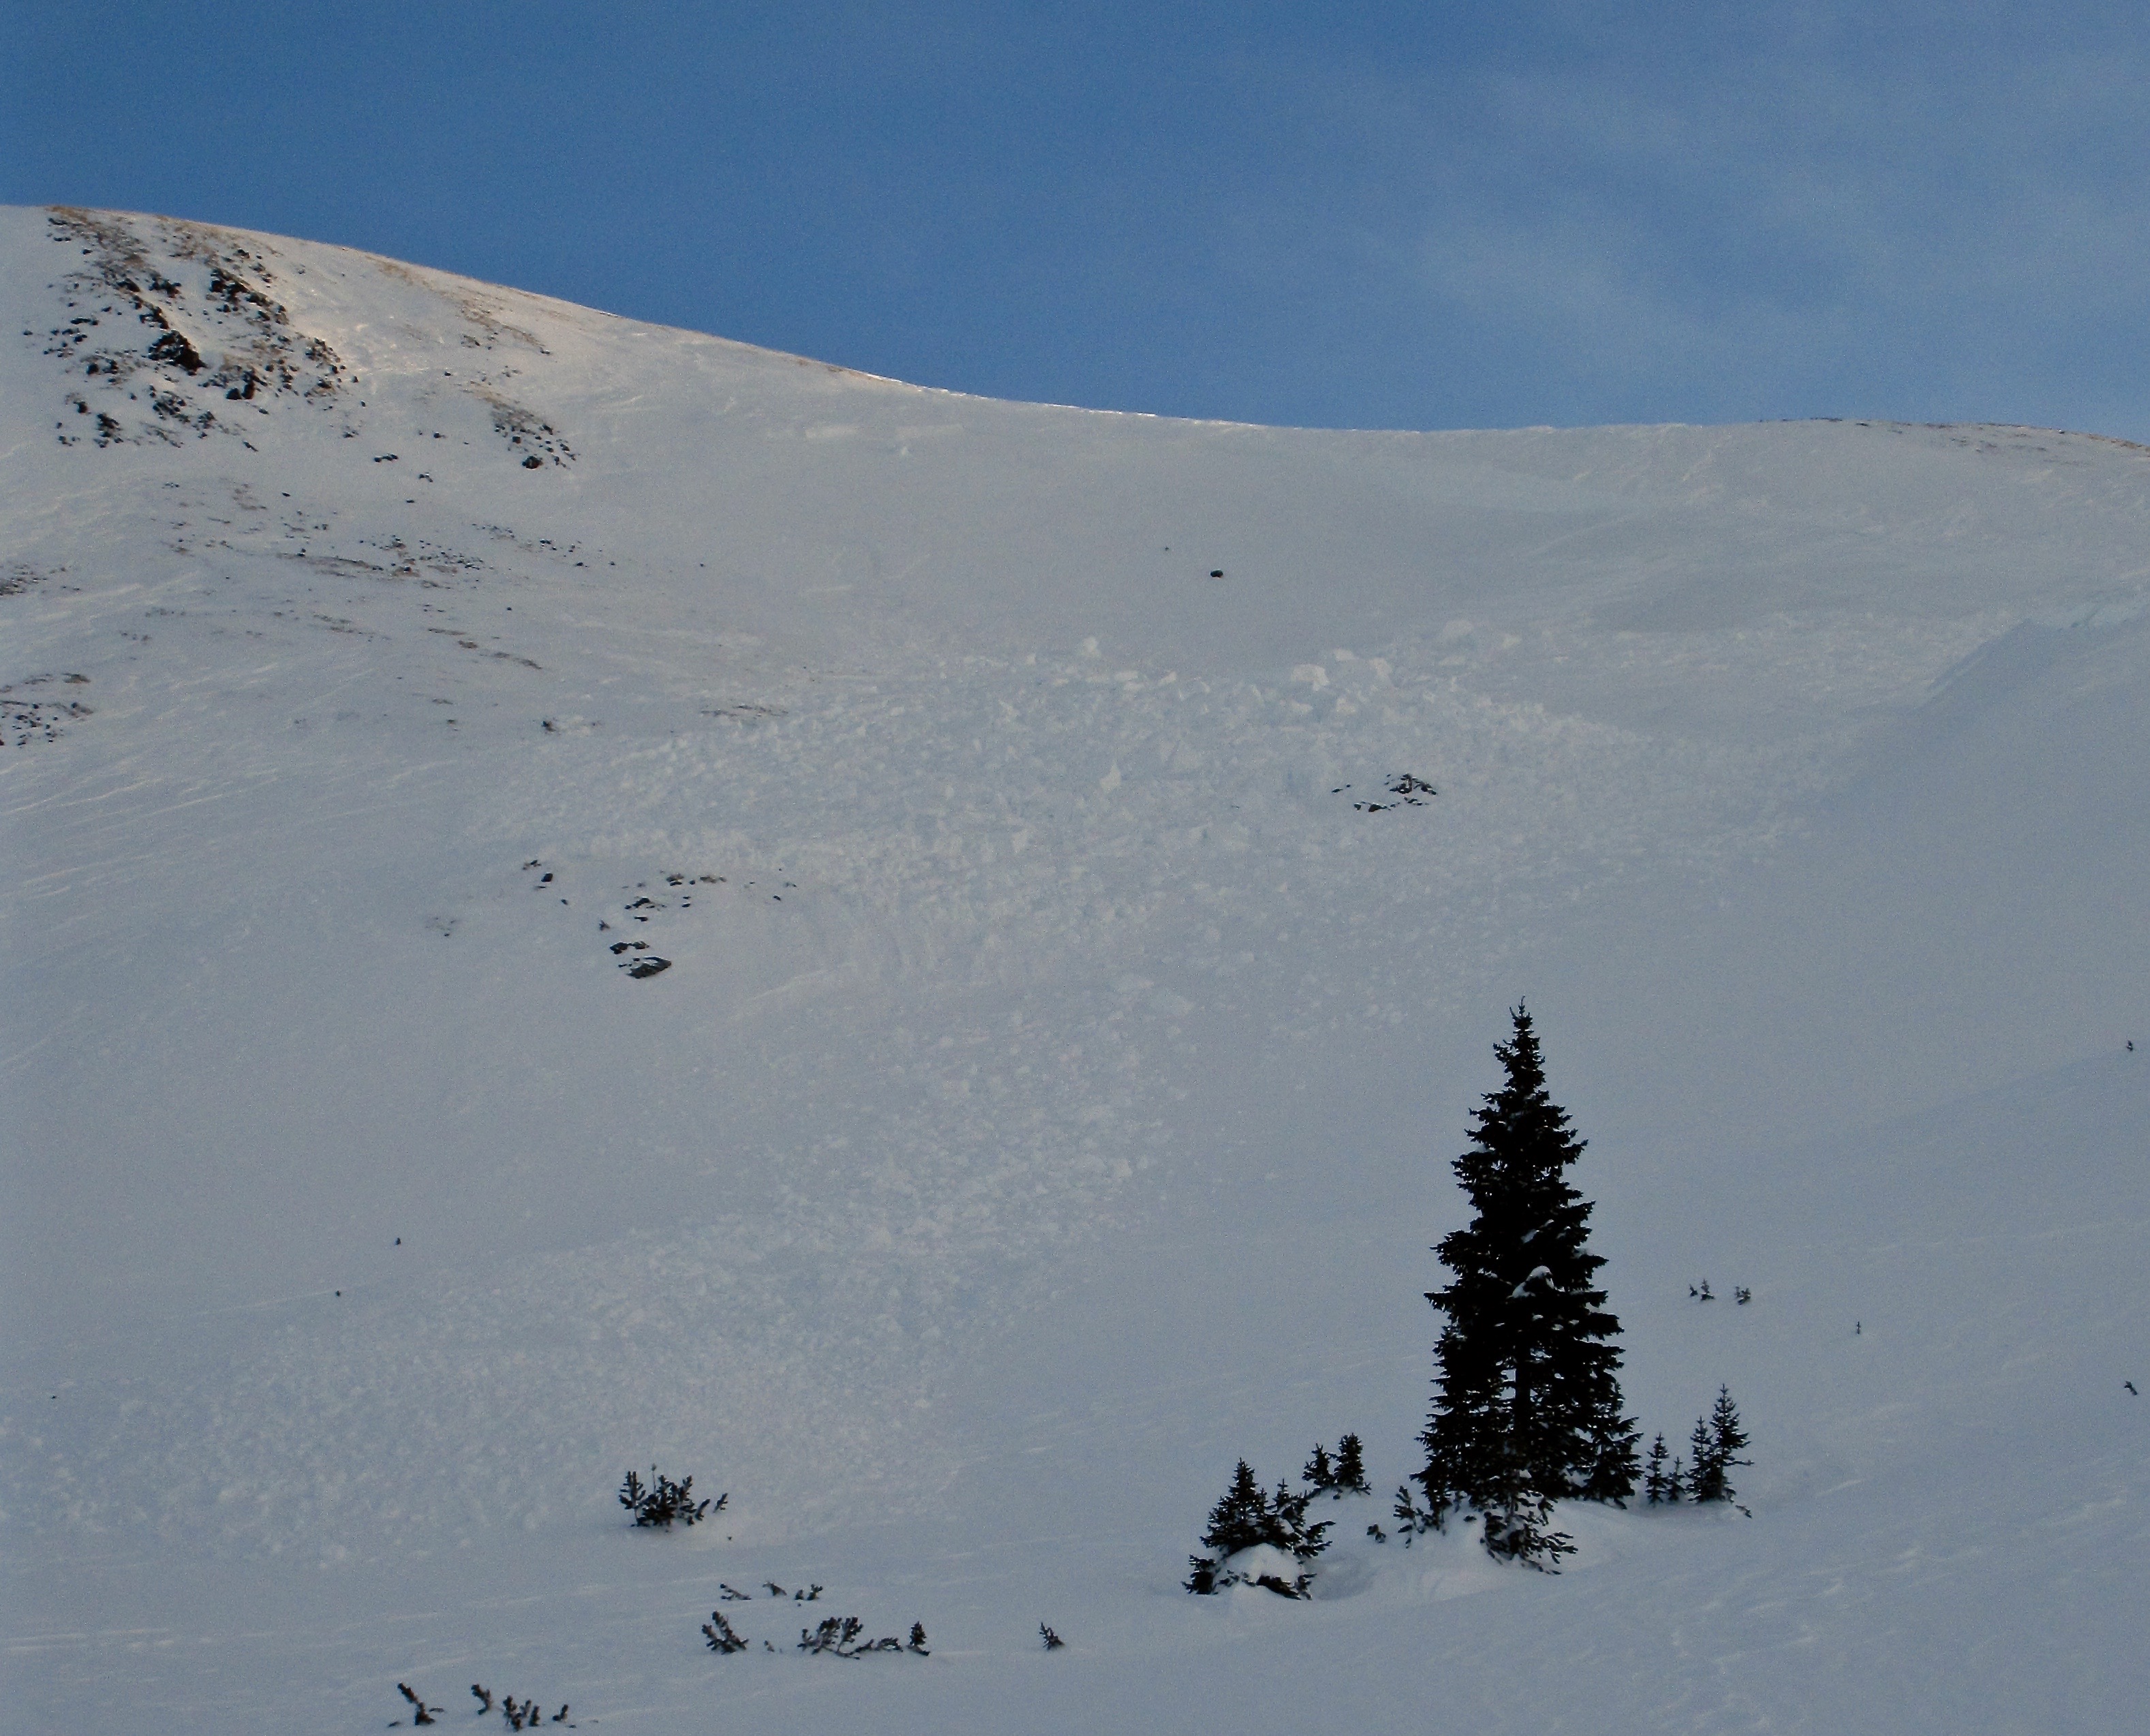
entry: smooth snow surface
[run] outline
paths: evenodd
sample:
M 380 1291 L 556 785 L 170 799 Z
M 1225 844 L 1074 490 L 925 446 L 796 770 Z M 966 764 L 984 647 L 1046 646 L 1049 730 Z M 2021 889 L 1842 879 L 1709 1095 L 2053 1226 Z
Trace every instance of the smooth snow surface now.
M 398 1680 L 477 1729 L 472 1680 L 611 1731 L 2118 1731 L 2146 1704 L 2150 1391 L 2150 452 L 2115 441 L 2016 428 L 1845 424 L 1440 434 L 1289 432 L 992 402 L 915 388 L 334 250 L 143 217 L 0 212 L 0 632 L 5 1369 L 0 1456 L 11 1729 L 369 1732 L 409 1718 Z M 1352 1429 L 1380 1491 L 1416 1467 L 1435 1329 L 1431 1244 L 1460 1217 L 1448 1163 L 1522 996 L 1578 1130 L 1638 1419 L 1678 1445 L 1725 1381 L 1754 1437 L 1738 1512 L 1562 1510 L 1580 1551 L 1558 1577 L 1496 1568 L 1466 1536 L 1375 1544 L 1389 1501 L 1345 1501 L 1311 1602 L 1178 1591 L 1201 1522 L 1243 1454 L 1269 1483 Z M 689 1534 L 633 1532 L 613 1491 L 651 1461 L 729 1504 Z M 926 1624 L 932 1656 L 800 1657 L 800 1625 L 855 1613 L 871 1638 Z M 718 1658 L 697 1632 L 715 1607 L 755 1648 Z

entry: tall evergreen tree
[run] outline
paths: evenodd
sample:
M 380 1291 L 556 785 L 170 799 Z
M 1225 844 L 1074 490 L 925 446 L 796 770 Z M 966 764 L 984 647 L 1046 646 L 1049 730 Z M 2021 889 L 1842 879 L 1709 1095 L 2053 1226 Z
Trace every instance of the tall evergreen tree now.
M 1470 1224 L 1447 1235 L 1436 1249 L 1451 1282 L 1427 1299 L 1446 1319 L 1436 1349 L 1436 1395 L 1422 1441 L 1428 1460 L 1417 1478 L 1434 1523 L 1459 1504 L 1487 1515 L 1503 1514 L 1525 1497 L 1625 1501 L 1639 1474 L 1633 1421 L 1622 1415 L 1618 1322 L 1593 1281 L 1603 1259 L 1587 1250 L 1591 1206 L 1566 1178 L 1585 1148 L 1547 1091 L 1541 1050 L 1527 1011 L 1517 1007 L 1510 1042 L 1495 1048 L 1508 1077 L 1476 1113 L 1471 1146 L 1453 1165 L 1475 1211 Z

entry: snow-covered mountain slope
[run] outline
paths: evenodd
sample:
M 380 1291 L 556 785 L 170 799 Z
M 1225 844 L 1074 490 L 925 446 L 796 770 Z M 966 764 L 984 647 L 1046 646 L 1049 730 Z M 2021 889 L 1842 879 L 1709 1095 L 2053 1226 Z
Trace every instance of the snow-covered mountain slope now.
M 1429 434 L 1286 431 L 999 403 L 920 389 L 316 245 L 112 213 L 0 212 L 0 637 L 5 1369 L 0 1444 L 12 1720 L 23 1728 L 380 1729 L 402 1679 L 466 1722 L 472 1678 L 620 1729 L 1093 1728 L 2117 1730 L 2140 1716 L 2146 1520 L 2150 1226 L 2150 452 L 2044 430 L 1854 424 Z M 1242 1453 L 1271 1480 L 1352 1429 L 1381 1488 L 1414 1469 L 1434 1331 L 1431 1244 L 1459 1219 L 1447 1165 L 1520 996 L 1592 1153 L 1582 1167 L 1642 1426 L 1675 1438 L 1728 1381 L 1755 1438 L 1744 1517 L 1582 1510 L 1562 1576 L 1500 1572 L 1461 1541 L 1374 1545 L 1355 1506 L 1310 1605 L 1177 1590 L 1199 1522 Z M 762 1581 L 825 1583 L 821 1610 L 932 1635 L 932 1658 L 716 1658 L 695 1631 L 727 1582 L 741 1632 L 790 1646 Z M 719 1526 L 662 1539 L 627 1529 L 611 1491 L 650 1460 L 732 1496 Z

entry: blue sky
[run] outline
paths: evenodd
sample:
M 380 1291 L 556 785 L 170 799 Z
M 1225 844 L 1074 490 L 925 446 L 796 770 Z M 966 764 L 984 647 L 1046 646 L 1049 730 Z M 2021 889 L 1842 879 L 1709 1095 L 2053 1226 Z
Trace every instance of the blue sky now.
M 166 5 L 3 0 L 0 200 L 146 209 L 348 245 L 924 383 L 1004 396 L 1284 424 L 1443 427 L 1841 416 L 2042 422 L 2150 440 L 2150 13 L 2138 0 L 1673 5 L 1506 0 L 1498 4 L 961 4 L 567 5 L 543 1 Z

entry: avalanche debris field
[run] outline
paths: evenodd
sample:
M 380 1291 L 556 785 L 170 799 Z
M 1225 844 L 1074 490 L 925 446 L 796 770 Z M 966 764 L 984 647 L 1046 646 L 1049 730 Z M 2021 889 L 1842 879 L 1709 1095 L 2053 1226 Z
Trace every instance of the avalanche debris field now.
M 8 1725 L 23 1730 L 376 1732 L 432 1705 L 444 1727 L 492 1727 L 470 1683 L 606 1731 L 2111 1732 L 2142 1719 L 2150 1508 L 2150 451 L 2086 434 L 1854 422 L 1436 434 L 1284 431 L 996 402 L 930 391 L 318 245 L 123 213 L 0 210 L 0 1539 Z M 1439 1239 L 1462 1219 L 1449 1168 L 1522 1000 L 1572 1116 L 1638 1426 L 1677 1441 L 1725 1383 L 1754 1436 L 1737 1510 L 1562 1507 L 1578 1552 L 1553 1576 L 1497 1566 L 1463 1535 L 1375 1541 L 1426 1421 Z M 1363 1436 L 1375 1497 L 1343 1501 L 1309 1600 L 1180 1591 L 1203 1518 L 1243 1456 L 1270 1482 L 1345 1431 Z M 613 1491 L 650 1465 L 726 1501 L 693 1529 L 636 1529 Z M 704 1643 L 714 1608 L 746 1648 Z

